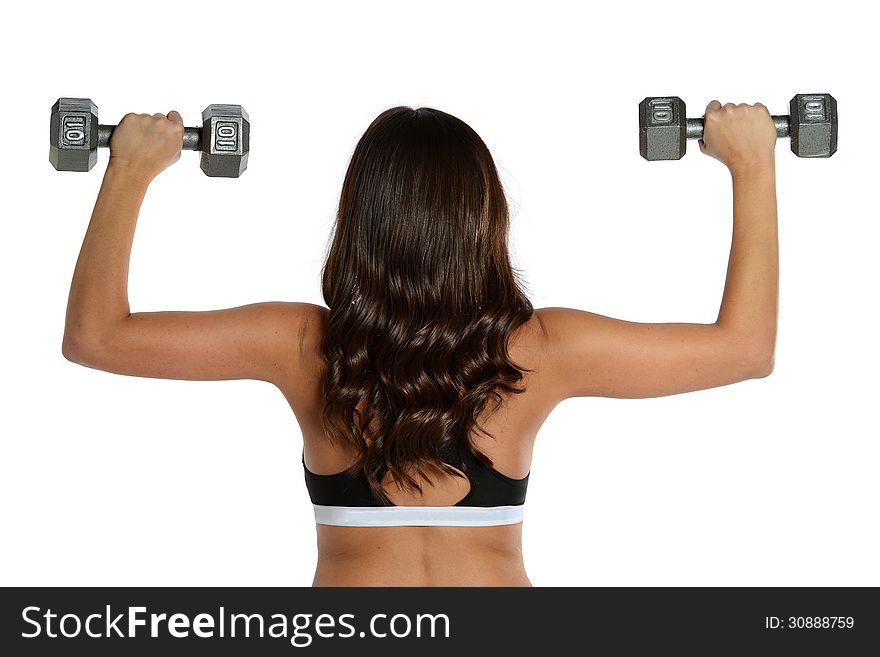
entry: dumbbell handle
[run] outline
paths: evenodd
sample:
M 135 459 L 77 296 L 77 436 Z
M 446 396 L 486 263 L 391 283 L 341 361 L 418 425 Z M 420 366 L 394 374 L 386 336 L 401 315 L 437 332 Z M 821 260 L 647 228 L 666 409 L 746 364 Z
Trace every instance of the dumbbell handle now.
M 184 150 L 201 151 L 201 135 L 202 129 L 194 127 L 185 127 L 182 148 Z M 98 125 L 98 147 L 109 147 L 111 137 L 116 125 Z
M 703 137 L 704 125 L 704 120 L 701 118 L 690 119 L 689 117 L 686 121 L 686 131 L 687 139 L 700 139 Z M 790 137 L 790 115 L 780 116 L 771 116 L 774 122 L 778 138 Z

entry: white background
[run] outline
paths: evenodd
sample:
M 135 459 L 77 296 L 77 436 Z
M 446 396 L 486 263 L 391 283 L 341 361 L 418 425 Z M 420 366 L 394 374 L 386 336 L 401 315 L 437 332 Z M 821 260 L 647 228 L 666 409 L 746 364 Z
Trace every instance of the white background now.
M 47 159 L 48 110 L 58 96 L 88 96 L 98 104 L 102 123 L 116 123 L 125 112 L 179 111 L 191 126 L 208 103 L 241 103 L 253 125 L 250 167 L 240 180 L 208 179 L 191 152 L 155 181 L 143 206 L 133 247 L 129 294 L 132 311 L 216 309 L 271 299 L 323 303 L 317 283 L 343 176 L 354 145 L 376 114 L 393 105 L 433 106 L 465 119 L 486 141 L 502 174 L 512 211 L 511 249 L 535 306 L 569 306 L 636 321 L 714 322 L 723 289 L 731 231 L 731 187 L 726 168 L 691 145 L 682 161 L 647 163 L 638 154 L 637 104 L 648 95 L 680 95 L 696 117 L 710 100 L 765 103 L 773 114 L 785 114 L 794 93 L 831 92 L 839 102 L 839 152 L 829 160 L 800 160 L 781 139 L 777 151 L 781 262 L 780 320 L 775 372 L 769 378 L 706 391 L 651 400 L 571 399 L 560 405 L 545 423 L 536 443 L 524 529 L 525 566 L 535 585 L 879 585 L 877 374 L 878 207 L 876 35 L 857 2 L 801 3 L 786 9 L 760 2 L 647 3 L 376 2 L 16 3 L 4 9 L 5 156 L 0 163 L 3 382 L 0 577 L 3 585 L 309 585 L 316 560 L 315 530 L 300 463 L 301 436 L 291 411 L 276 388 L 257 381 L 191 382 L 125 377 L 79 367 L 61 357 L 61 341 L 70 279 L 107 159 L 105 149 L 91 174 L 54 172 Z

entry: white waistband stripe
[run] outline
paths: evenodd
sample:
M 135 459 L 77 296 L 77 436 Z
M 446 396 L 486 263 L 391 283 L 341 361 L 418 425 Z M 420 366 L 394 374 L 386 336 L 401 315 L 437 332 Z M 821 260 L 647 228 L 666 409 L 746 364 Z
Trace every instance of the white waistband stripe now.
M 513 524 L 522 521 L 524 505 L 513 505 L 492 507 L 454 506 L 403 506 L 367 507 L 330 506 L 313 504 L 316 523 L 326 525 L 367 527 L 372 526 L 491 526 Z

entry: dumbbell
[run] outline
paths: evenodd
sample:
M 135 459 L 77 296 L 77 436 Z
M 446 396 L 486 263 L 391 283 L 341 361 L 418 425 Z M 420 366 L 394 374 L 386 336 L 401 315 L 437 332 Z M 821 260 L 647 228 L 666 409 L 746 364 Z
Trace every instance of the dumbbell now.
M 691 119 L 686 117 L 685 103 L 678 97 L 647 97 L 639 105 L 639 142 L 641 156 L 648 160 L 678 160 L 686 153 L 686 139 L 702 139 L 704 125 L 703 118 Z M 835 98 L 828 94 L 796 94 L 789 103 L 790 116 L 772 116 L 778 137 L 790 137 L 791 150 L 799 157 L 830 157 L 836 152 L 838 132 L 837 104 Z
M 239 177 L 246 169 L 248 160 L 250 123 L 248 113 L 239 105 L 211 104 L 202 112 L 202 127 L 185 127 L 182 149 L 201 152 L 201 168 L 206 175 L 214 177 Z M 97 147 L 108 147 L 115 125 L 99 125 L 97 107 L 89 98 L 59 98 L 52 108 L 50 118 L 50 149 L 49 160 L 57 171 L 89 171 L 97 161 Z

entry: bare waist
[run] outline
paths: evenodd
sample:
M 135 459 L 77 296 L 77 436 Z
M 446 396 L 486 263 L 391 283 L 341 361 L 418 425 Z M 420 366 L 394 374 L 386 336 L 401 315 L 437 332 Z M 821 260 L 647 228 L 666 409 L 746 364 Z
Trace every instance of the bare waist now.
M 317 525 L 318 543 L 318 562 L 313 586 L 531 586 L 524 569 L 521 546 L 522 523 L 492 527 L 345 527 Z

